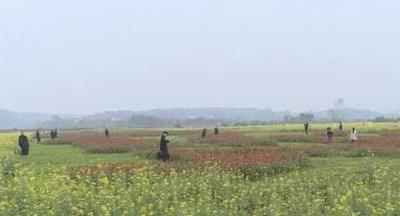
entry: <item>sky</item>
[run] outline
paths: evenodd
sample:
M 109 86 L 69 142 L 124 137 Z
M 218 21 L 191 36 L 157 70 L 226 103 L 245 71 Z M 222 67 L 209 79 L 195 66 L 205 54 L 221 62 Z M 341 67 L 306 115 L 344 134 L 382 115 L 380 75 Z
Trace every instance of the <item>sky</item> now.
M 143 110 L 155 108 L 248 107 L 298 111 L 320 110 L 332 107 L 336 98 L 343 98 L 347 106 L 358 108 L 365 108 L 381 111 L 400 111 L 400 102 L 398 95 L 400 88 L 400 1 L 378 0 L 278 0 L 241 1 L 235 0 L 154 0 L 150 1 L 120 0 L 0 0 L 0 108 L 18 111 L 85 114 L 110 110 Z

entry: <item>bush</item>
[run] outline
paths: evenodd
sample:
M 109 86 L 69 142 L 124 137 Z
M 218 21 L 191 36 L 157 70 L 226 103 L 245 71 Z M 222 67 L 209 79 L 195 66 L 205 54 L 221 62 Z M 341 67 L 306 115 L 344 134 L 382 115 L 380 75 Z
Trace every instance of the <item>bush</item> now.
M 40 144 L 49 145 L 71 145 L 72 143 L 71 141 L 62 139 L 45 139 L 47 140 L 43 140 Z
M 295 163 L 291 164 L 274 164 L 267 166 L 245 166 L 239 167 L 238 171 L 239 171 L 240 175 L 249 180 L 254 181 L 262 179 L 268 176 L 274 175 L 291 172 L 298 169 L 308 167 L 309 165 L 307 160 L 302 158 Z

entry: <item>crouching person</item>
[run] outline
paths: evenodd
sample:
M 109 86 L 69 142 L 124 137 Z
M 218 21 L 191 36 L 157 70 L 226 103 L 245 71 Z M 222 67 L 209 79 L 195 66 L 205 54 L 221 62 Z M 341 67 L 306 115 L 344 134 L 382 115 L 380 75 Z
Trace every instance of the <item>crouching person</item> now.
M 327 130 L 327 144 L 331 144 L 333 139 L 334 132 L 333 132 L 331 127 L 328 127 Z
M 161 136 L 160 145 L 160 150 L 157 156 L 157 157 L 165 162 L 168 160 L 169 160 L 169 156 L 168 147 L 169 140 L 167 140 L 168 132 L 166 131 L 165 130 Z
M 22 156 L 26 156 L 29 155 L 29 141 L 27 137 L 25 136 L 23 132 L 21 132 L 21 135 L 19 137 L 19 145 L 21 149 L 21 154 Z

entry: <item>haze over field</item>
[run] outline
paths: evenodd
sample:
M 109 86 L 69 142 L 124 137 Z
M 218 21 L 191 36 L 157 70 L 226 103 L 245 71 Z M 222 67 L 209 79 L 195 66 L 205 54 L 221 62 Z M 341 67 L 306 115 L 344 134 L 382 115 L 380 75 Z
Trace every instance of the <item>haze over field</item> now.
M 25 112 L 66 113 L 86 114 L 108 110 L 140 110 L 177 107 L 249 107 L 296 111 L 323 110 L 331 107 L 334 100 L 341 97 L 353 108 L 366 108 L 383 112 L 399 111 L 400 101 L 397 97 L 400 66 L 400 30 L 399 21 L 400 1 L 376 0 L 318 1 L 314 0 L 276 1 L 144 1 L 123 0 L 119 1 L 55 1 L 45 0 L 40 1 L 0 1 L 0 108 Z

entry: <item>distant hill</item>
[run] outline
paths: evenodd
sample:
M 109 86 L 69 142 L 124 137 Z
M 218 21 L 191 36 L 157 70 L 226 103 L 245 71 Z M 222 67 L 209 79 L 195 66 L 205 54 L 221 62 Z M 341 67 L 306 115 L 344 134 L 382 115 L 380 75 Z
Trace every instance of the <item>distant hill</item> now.
M 194 108 L 190 109 L 184 108 L 174 108 L 170 109 L 158 109 L 146 111 L 138 112 L 138 114 L 141 114 L 153 116 L 161 118 L 177 119 L 180 120 L 201 118 L 210 119 L 222 119 L 226 120 L 247 121 L 272 121 L 277 120 L 283 117 L 283 113 L 279 112 L 275 112 L 269 109 L 243 108 Z
M 55 116 L 56 115 L 44 113 L 28 112 L 17 112 L 9 111 L 4 109 L 0 109 L 0 129 L 12 129 L 16 128 L 23 129 L 29 129 L 34 128 L 40 125 L 44 122 L 48 122 L 53 120 Z M 73 117 L 75 117 L 78 115 L 60 114 L 59 117 L 65 119 Z
M 2 109 L 0 109 L 0 129 L 24 128 L 32 128 L 33 126 L 38 124 L 39 122 L 50 121 L 52 115 L 48 114 L 38 113 L 21 113 L 13 112 Z
M 243 108 L 239 109 L 231 108 L 199 108 L 193 109 L 176 108 L 172 109 L 156 109 L 152 110 L 135 112 L 131 111 L 111 111 L 89 115 L 78 118 L 74 118 L 62 119 L 58 118 L 42 123 L 41 127 L 100 127 L 105 126 L 128 127 L 165 127 L 188 126 L 217 125 L 215 124 L 233 124 L 236 122 L 247 122 L 258 121 L 267 122 L 279 119 L 283 119 L 283 113 L 275 112 L 268 109 L 263 109 Z
M 344 120 L 348 121 L 355 120 L 365 120 L 374 119 L 381 116 L 390 117 L 388 116 L 392 117 L 392 115 L 391 114 L 381 113 L 375 111 L 371 111 L 366 109 L 361 109 L 345 108 L 347 109 L 339 110 L 335 110 L 331 109 L 323 111 L 316 112 L 312 112 L 317 120 L 331 120 L 336 118 L 338 120 Z
M 89 115 L 80 116 L 74 115 L 59 115 L 40 113 L 19 113 L 0 109 L 0 129 L 24 128 L 35 128 L 39 127 L 48 128 L 78 128 L 101 127 L 107 126 L 112 127 L 188 127 L 196 126 L 217 125 L 252 124 L 259 124 L 279 122 L 301 122 L 305 121 L 299 113 L 289 112 L 278 112 L 267 109 L 245 108 L 174 108 L 170 109 L 156 109 L 136 112 L 132 111 L 111 111 Z M 336 110 L 332 109 L 314 112 L 307 112 L 308 116 L 313 116 L 313 122 L 346 121 L 369 120 L 381 117 L 391 118 L 400 116 L 399 113 L 381 113 L 364 109 L 362 110 L 348 108 L 346 109 Z

